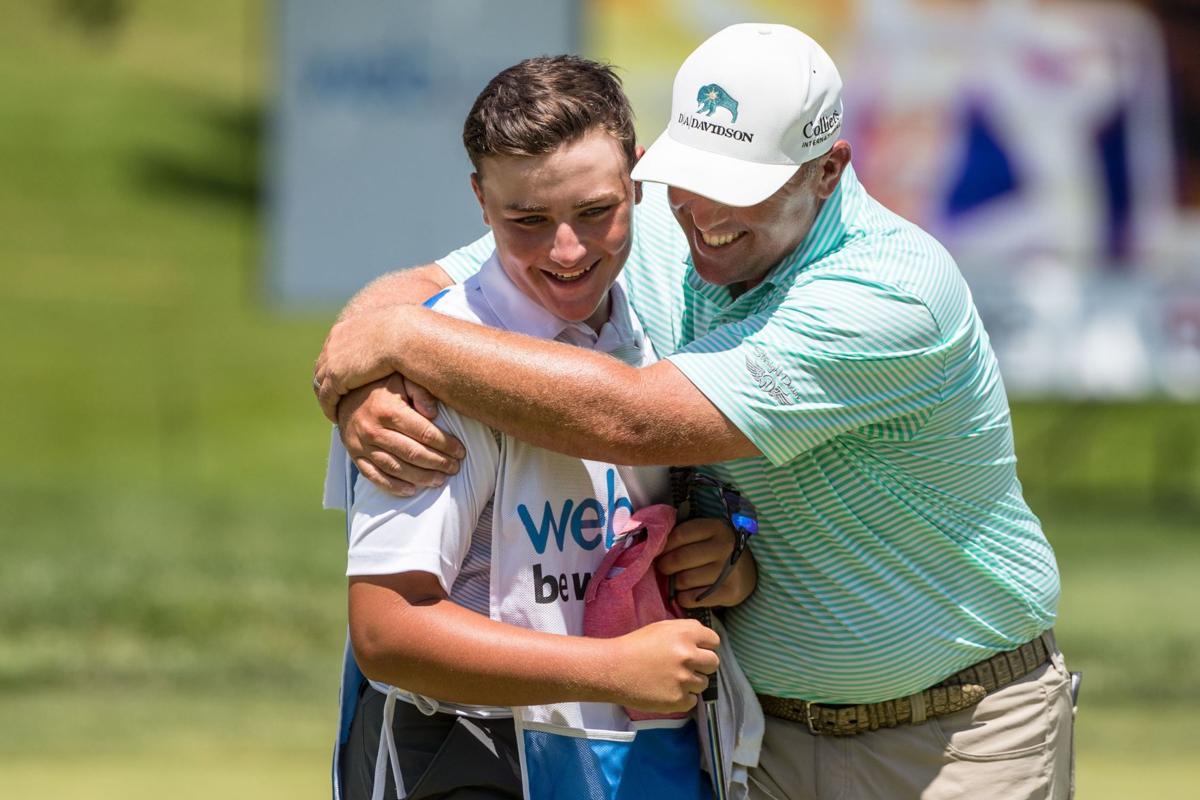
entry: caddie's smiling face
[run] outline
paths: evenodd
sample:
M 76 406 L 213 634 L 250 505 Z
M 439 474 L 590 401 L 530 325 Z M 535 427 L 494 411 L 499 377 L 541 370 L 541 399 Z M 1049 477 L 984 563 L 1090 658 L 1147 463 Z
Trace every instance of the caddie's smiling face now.
M 776 192 L 761 203 L 746 207 L 729 206 L 674 186 L 669 188 L 668 195 L 673 214 L 687 238 L 696 272 L 707 283 L 724 286 L 743 284 L 748 288 L 754 286 L 799 245 L 811 227 L 823 200 L 819 169 L 805 165 Z
M 492 227 L 500 263 L 509 277 L 521 291 L 544 308 L 564 320 L 587 323 L 597 330 L 609 317 L 608 293 L 630 251 L 633 207 L 640 198 L 640 189 L 630 179 L 631 166 L 618 140 L 599 128 L 545 156 L 488 156 L 481 161 L 479 173 L 471 176 L 472 186 L 483 210 L 485 223 Z

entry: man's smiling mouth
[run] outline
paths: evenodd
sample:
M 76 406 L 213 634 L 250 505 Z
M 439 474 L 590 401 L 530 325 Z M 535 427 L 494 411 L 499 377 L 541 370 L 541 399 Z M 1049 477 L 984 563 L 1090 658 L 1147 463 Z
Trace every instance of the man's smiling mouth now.
M 702 231 L 698 231 L 700 236 L 705 245 L 715 248 L 723 247 L 742 237 L 747 232 L 741 231 L 733 233 L 719 234 L 710 234 Z

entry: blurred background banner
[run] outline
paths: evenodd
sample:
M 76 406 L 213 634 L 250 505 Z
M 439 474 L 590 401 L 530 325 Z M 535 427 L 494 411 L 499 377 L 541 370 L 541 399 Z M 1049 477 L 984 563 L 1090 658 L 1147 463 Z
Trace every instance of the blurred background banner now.
M 864 0 L 852 43 L 843 57 L 847 74 L 847 137 L 857 146 L 855 163 L 864 182 L 884 204 L 931 231 L 951 250 L 969 279 L 1012 394 L 1123 397 L 1160 393 L 1200 397 L 1200 280 L 1196 279 L 1200 232 L 1197 215 L 1181 210 L 1166 48 L 1161 22 L 1133 3 L 1040 3 L 1029 0 L 987 0 L 977 3 L 923 3 L 912 0 Z
M 474 96 L 493 73 L 529 54 L 573 51 L 579 42 L 619 66 L 638 116 L 640 141 L 651 142 L 665 122 L 673 71 L 697 42 L 739 19 L 773 19 L 809 31 L 832 52 L 846 78 L 846 130 L 861 180 L 884 204 L 935 234 L 954 253 L 973 288 L 1010 390 L 1015 396 L 1130 397 L 1153 395 L 1200 398 L 1200 214 L 1182 207 L 1181 161 L 1195 155 L 1177 152 L 1173 116 L 1186 112 L 1172 99 L 1164 21 L 1134 2 L 844 0 L 816 5 L 752 0 L 527 2 L 518 16 L 507 5 L 467 0 L 432 3 L 358 2 L 335 7 L 312 0 L 280 0 L 278 22 L 280 71 L 271 158 L 270 284 L 273 295 L 290 304 L 341 302 L 368 280 L 390 269 L 431 260 L 482 232 L 459 140 L 462 120 Z
M 270 270 L 271 292 L 287 303 L 325 303 L 344 300 L 371 278 L 411 263 L 397 262 L 397 252 L 424 253 L 427 261 L 479 236 L 483 230 L 478 206 L 465 184 L 470 165 L 460 145 L 463 120 L 483 85 L 498 71 L 532 54 L 572 52 L 579 50 L 579 3 L 574 0 L 539 0 L 524 3 L 521 14 L 513 14 L 511 4 L 472 0 L 434 2 L 278 0 L 276 22 L 279 72 L 270 164 L 272 208 Z
M 326 798 L 345 624 L 345 537 L 341 516 L 319 509 L 329 430 L 310 393 L 312 363 L 343 299 L 379 272 L 432 259 L 483 230 L 458 132 L 470 102 L 493 72 L 526 56 L 570 49 L 617 65 L 638 113 L 639 140 L 651 142 L 666 124 L 673 72 L 702 39 L 734 21 L 769 20 L 793 24 L 823 43 L 843 68 L 853 161 L 871 192 L 945 241 L 965 270 L 1010 388 L 1019 478 L 1058 556 L 1064 587 L 1056 633 L 1072 668 L 1085 671 L 1077 737 L 1080 798 L 1193 797 L 1200 782 L 1200 558 L 1200 404 L 1196 396 L 1200 302 L 1200 4 L 1193 0 L 584 0 L 572 5 L 546 0 L 362 0 L 321 4 L 296 0 L 0 0 L 0 564 L 0 797 L 101 800 Z

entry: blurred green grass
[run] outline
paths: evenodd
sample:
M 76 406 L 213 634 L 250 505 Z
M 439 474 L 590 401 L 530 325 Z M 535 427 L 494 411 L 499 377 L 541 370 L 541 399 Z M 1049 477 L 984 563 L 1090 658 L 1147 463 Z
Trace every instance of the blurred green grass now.
M 341 520 L 318 507 L 327 429 L 308 393 L 310 366 L 332 313 L 281 315 L 260 298 L 259 146 L 270 19 L 264 3 L 227 0 L 196 5 L 128 2 L 121 26 L 97 33 L 68 20 L 69 4 L 0 2 L 0 336 L 5 344 L 0 379 L 0 546 L 0 787 L 18 797 L 151 797 L 167 782 L 177 797 L 324 797 L 344 620 Z M 1200 416 L 1196 406 L 1165 402 L 1106 404 L 1039 402 L 1014 407 L 1022 479 L 1059 555 L 1065 590 L 1058 633 L 1072 667 L 1086 671 L 1078 738 L 1081 797 L 1184 796 L 1200 775 L 1191 762 L 1200 740 L 1193 716 L 1200 711 L 1200 589 Z

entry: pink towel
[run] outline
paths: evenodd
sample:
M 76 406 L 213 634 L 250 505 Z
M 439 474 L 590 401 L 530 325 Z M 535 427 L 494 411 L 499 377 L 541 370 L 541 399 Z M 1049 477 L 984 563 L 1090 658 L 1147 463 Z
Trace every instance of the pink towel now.
M 672 506 L 657 503 L 637 511 L 618 534 L 632 536 L 634 531 L 645 528 L 646 535 L 628 542 L 618 541 L 609 551 L 589 582 L 586 590 L 583 624 L 584 635 L 599 638 L 611 638 L 623 635 L 653 622 L 683 617 L 682 610 L 669 597 L 668 580 L 654 568 L 654 560 L 663 549 L 667 536 L 675 525 L 676 511 Z M 688 712 L 658 714 L 625 707 L 629 717 L 634 720 L 684 718 Z

